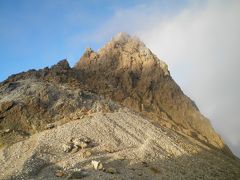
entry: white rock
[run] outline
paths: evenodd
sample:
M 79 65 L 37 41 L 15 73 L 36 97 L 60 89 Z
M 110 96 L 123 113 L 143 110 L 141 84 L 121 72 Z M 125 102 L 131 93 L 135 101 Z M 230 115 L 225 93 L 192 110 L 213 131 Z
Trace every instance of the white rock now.
M 99 170 L 103 169 L 103 166 L 101 162 L 99 161 L 92 160 L 94 161 L 91 162 L 93 167 L 95 170 Z
M 66 152 L 70 152 L 73 148 L 73 144 L 71 143 L 65 143 L 67 144 L 63 144 L 63 151 Z
M 75 147 L 76 146 L 77 146 L 83 149 L 86 148 L 87 148 L 88 144 L 80 139 L 73 139 L 72 141 Z

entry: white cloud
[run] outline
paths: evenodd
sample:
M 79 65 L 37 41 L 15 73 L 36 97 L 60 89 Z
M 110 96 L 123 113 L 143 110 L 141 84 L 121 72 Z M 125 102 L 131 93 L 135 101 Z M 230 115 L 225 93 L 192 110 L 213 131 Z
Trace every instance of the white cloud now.
M 119 31 L 126 31 L 138 35 L 153 52 L 166 61 L 174 78 L 188 96 L 189 96 L 196 102 L 203 114 L 210 118 L 215 129 L 220 133 L 236 154 L 240 155 L 240 135 L 239 131 L 240 123 L 240 111 L 239 107 L 240 97 L 240 71 L 238 70 L 240 66 L 240 25 L 239 21 L 240 17 L 240 1 L 216 1 L 212 0 L 202 4 L 196 3 L 190 4 L 179 12 L 175 13 L 172 12 L 167 14 L 160 12 L 156 6 L 151 4 L 138 6 L 133 8 L 119 11 L 101 27 L 97 31 L 97 35 L 92 37 L 99 40 L 105 39 Z
M 186 94 L 196 101 L 203 114 L 210 118 L 215 128 L 223 137 L 232 148 L 234 152 L 240 156 L 240 135 L 239 131 L 240 123 L 239 119 L 240 115 L 239 107 L 240 95 L 240 80 L 239 82 L 240 72 L 238 69 L 240 66 L 240 53 L 239 49 L 240 45 L 240 24 L 238 21 L 240 17 L 240 1 L 228 1 L 228 3 L 217 1 L 210 1 L 204 8 L 196 9 L 196 6 L 185 10 L 172 18 L 168 18 L 161 22 L 157 23 L 155 27 L 146 31 L 138 31 L 138 33 L 143 39 L 146 44 L 160 57 L 164 57 L 169 65 L 174 77 L 183 89 Z

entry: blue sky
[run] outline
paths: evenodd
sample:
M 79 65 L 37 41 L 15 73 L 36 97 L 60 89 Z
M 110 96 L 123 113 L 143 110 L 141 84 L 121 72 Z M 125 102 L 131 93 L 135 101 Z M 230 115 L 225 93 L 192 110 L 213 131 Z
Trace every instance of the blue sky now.
M 0 59 L 1 63 L 0 70 L 0 82 L 9 76 L 9 75 L 30 69 L 35 68 L 35 69 L 42 68 L 46 66 L 50 66 L 62 59 L 67 58 L 72 66 L 79 59 L 86 47 L 90 46 L 94 49 L 98 49 L 100 47 L 116 32 L 112 32 L 107 36 L 105 36 L 98 41 L 92 38 L 86 38 L 98 33 L 97 30 L 110 19 L 119 11 L 143 5 L 147 2 L 143 0 L 119 1 L 102 1 L 92 0 L 88 1 L 70 0 L 43 0 L 39 1 L 35 0 L 0 0 L 0 22 L 1 26 L 0 31 Z M 188 1 L 181 1 L 180 5 L 177 1 L 167 1 L 148 1 L 160 11 L 166 13 L 180 9 L 186 5 Z M 118 31 L 123 31 L 120 27 Z

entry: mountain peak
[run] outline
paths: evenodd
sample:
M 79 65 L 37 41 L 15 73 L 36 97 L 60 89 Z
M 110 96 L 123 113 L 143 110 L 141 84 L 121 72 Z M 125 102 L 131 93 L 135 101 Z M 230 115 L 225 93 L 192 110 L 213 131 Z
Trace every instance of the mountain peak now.
M 133 47 L 135 47 L 133 48 L 139 47 L 143 48 L 144 47 L 146 48 L 145 44 L 136 36 L 132 36 L 125 32 L 120 32 L 116 34 L 108 44 L 116 44 L 120 46 L 122 45 L 129 44 Z
M 120 32 L 116 34 L 113 38 L 114 41 L 126 41 L 130 39 L 131 37 L 128 33 L 124 32 Z
M 160 67 L 159 71 L 166 76 L 170 75 L 167 64 L 163 61 L 157 58 L 157 56 L 152 53 L 150 49 L 146 47 L 146 46 L 139 38 L 135 36 L 131 36 L 124 32 L 120 32 L 115 36 L 107 43 L 98 52 L 94 52 L 94 51 L 88 48 L 80 59 L 76 64 L 75 68 L 80 69 L 88 69 L 94 67 L 94 69 L 102 66 L 111 67 L 111 69 L 134 69 L 140 71 L 145 70 L 151 72 L 156 66 Z
M 192 100 L 185 95 L 169 74 L 165 63 L 159 60 L 140 40 L 125 33 L 119 33 L 98 52 L 94 52 L 91 48 L 87 48 L 77 65 L 72 69 L 65 59 L 51 67 L 38 70 L 32 70 L 11 76 L 0 85 L 0 179 L 33 179 L 80 178 L 86 176 L 87 179 L 100 179 L 110 179 L 114 177 L 118 179 L 175 179 L 179 177 L 183 179 L 214 179 L 218 178 L 227 179 L 240 179 L 240 162 L 233 156 L 228 148 L 212 127 L 209 121 L 200 112 Z M 132 172 L 132 169 L 138 169 L 141 174 Z M 105 172 L 97 171 L 101 168 L 106 168 Z M 96 170 L 90 169 L 90 162 Z
M 197 133 L 197 138 L 214 146 L 222 149 L 224 145 L 220 137 L 215 133 L 207 119 L 201 115 L 198 109 L 192 100 L 186 96 L 184 94 L 180 88 L 171 77 L 166 63 L 157 58 L 145 45 L 145 44 L 136 37 L 128 35 L 127 33 L 119 33 L 101 49 L 98 52 L 90 51 L 85 52 L 75 67 L 77 71 L 83 72 L 86 78 L 85 79 L 91 87 L 91 89 L 97 89 L 100 93 L 110 97 L 115 101 L 119 102 L 125 106 L 140 112 L 145 111 L 143 112 L 152 118 L 152 112 L 156 113 L 156 119 L 164 119 L 173 123 L 171 126 L 179 126 L 179 124 L 184 128 L 181 130 L 191 136 L 195 136 Z

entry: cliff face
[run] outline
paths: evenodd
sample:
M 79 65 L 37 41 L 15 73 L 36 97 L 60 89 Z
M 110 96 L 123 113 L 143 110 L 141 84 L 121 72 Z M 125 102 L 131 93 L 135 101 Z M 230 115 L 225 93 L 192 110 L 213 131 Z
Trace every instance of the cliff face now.
M 124 33 L 120 33 L 115 37 L 101 49 L 97 53 L 88 48 L 75 67 L 75 69 L 81 71 L 84 76 L 85 83 L 89 85 L 92 90 L 109 97 L 118 102 L 152 119 L 156 122 L 174 129 L 185 133 L 202 141 L 210 144 L 218 148 L 224 148 L 224 143 L 213 129 L 208 119 L 201 114 L 193 101 L 183 93 L 179 86 L 174 81 L 171 76 L 167 66 L 164 62 L 160 60 L 136 37 L 131 37 Z

